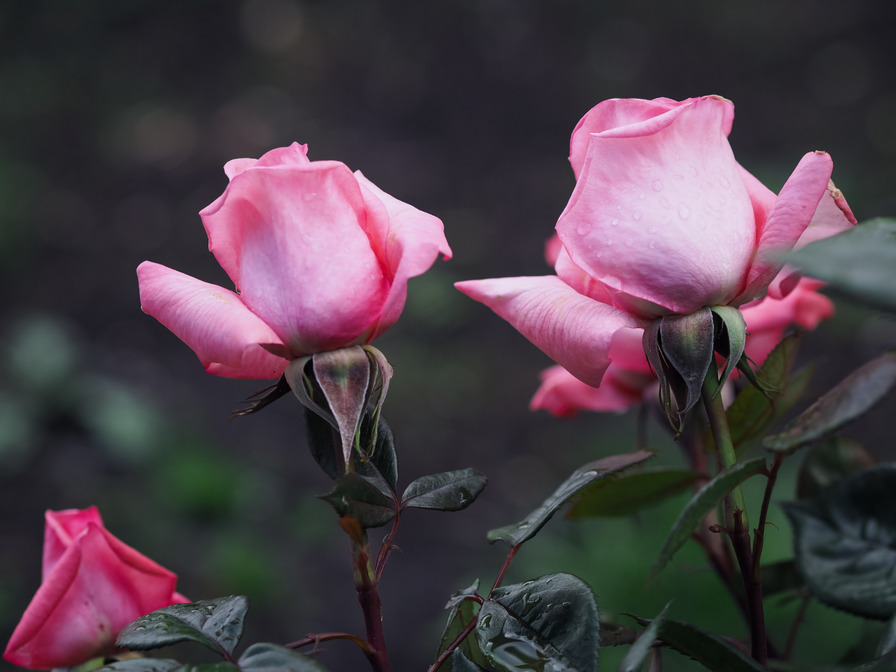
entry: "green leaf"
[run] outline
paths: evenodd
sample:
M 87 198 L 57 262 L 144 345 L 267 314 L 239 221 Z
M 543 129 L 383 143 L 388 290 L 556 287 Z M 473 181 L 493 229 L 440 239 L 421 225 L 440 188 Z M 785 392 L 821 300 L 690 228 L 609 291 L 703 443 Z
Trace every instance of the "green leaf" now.
M 896 267 L 896 219 L 873 219 L 836 236 L 812 243 L 786 256 L 787 262 L 804 270 L 808 276 L 827 282 L 840 293 L 874 307 L 896 313 L 896 285 L 893 281 L 893 272 Z
M 446 605 L 451 611 L 443 633 L 437 655 L 441 655 L 476 617 L 479 610 L 479 603 L 471 599 L 464 599 L 477 594 L 478 584 L 478 579 L 472 586 L 454 594 Z M 488 662 L 481 650 L 475 637 L 467 636 L 462 642 L 457 650 L 463 651 L 464 657 L 477 665 L 487 666 Z
M 198 642 L 217 652 L 229 656 L 242 635 L 243 623 L 248 606 L 247 598 L 240 596 L 230 596 L 192 603 L 174 605 L 158 610 L 136 620 L 123 629 L 116 642 L 117 647 L 141 651 L 188 641 Z
M 460 649 L 456 649 L 451 656 L 451 672 L 486 672 L 487 669 L 469 660 Z
M 671 603 L 667 603 L 660 613 L 650 623 L 638 639 L 632 645 L 620 664 L 617 672 L 638 672 L 641 668 L 649 653 L 652 645 L 654 641 L 657 637 L 660 626 L 664 623 L 666 613 Z
M 239 669 L 243 672 L 328 672 L 326 668 L 314 658 L 283 646 L 269 643 L 257 643 L 248 647 L 238 661 Z
M 596 669 L 600 647 L 598 607 L 590 587 L 578 578 L 568 574 L 554 574 L 531 581 L 497 589 L 481 607 L 476 632 L 478 642 L 489 661 L 499 669 L 509 672 L 521 672 L 531 670 L 551 670 L 577 672 L 592 672 Z
M 343 471 L 338 456 L 341 451 L 341 442 L 337 430 L 325 419 L 318 414 L 306 407 L 305 414 L 308 447 L 314 460 L 330 478 L 337 479 Z
M 859 368 L 842 381 L 786 426 L 783 432 L 765 439 L 765 446 L 773 451 L 790 452 L 838 428 L 864 413 L 891 390 L 896 381 L 896 352 L 889 352 Z
M 837 435 L 831 435 L 810 448 L 800 467 L 797 483 L 797 498 L 803 499 L 815 496 L 820 490 L 849 475 L 871 467 L 876 462 L 873 456 L 857 442 Z
M 798 571 L 813 595 L 826 604 L 868 618 L 888 619 L 896 613 L 896 507 L 893 502 L 893 494 L 896 490 L 896 464 L 889 463 L 850 476 L 821 491 L 815 498 L 782 504 L 794 529 L 795 558 Z
M 877 657 L 880 657 L 892 652 L 896 651 L 896 616 L 893 616 L 886 625 L 885 631 L 881 637 L 876 650 Z
M 356 473 L 348 473 L 335 480 L 333 491 L 319 498 L 330 504 L 340 516 L 349 516 L 358 520 L 363 528 L 368 528 L 381 526 L 393 519 L 396 513 L 396 506 L 394 501 L 383 493 L 372 481 Z
M 113 663 L 97 668 L 98 672 L 103 671 L 128 672 L 167 672 L 180 669 L 184 666 L 178 661 L 171 659 L 139 658 L 132 658 Z
M 545 500 L 542 505 L 520 522 L 489 531 L 487 538 L 492 543 L 500 539 L 512 546 L 518 546 L 534 536 L 566 502 L 586 486 L 647 460 L 654 455 L 648 451 L 638 451 L 633 453 L 608 457 L 589 463 L 578 469 Z
M 719 387 L 723 386 L 743 356 L 746 339 L 746 324 L 742 314 L 739 309 L 729 306 L 715 306 L 711 308 L 713 314 L 724 327 L 717 335 L 714 349 L 727 359 L 726 367 L 719 381 Z
M 471 504 L 479 495 L 487 483 L 485 475 L 474 469 L 465 469 L 424 476 L 413 481 L 406 489 L 402 497 L 402 507 L 451 511 L 462 510 Z
M 791 559 L 768 564 L 762 565 L 761 570 L 763 596 L 768 597 L 775 594 L 787 591 L 795 591 L 803 588 L 804 584 L 796 569 L 795 562 Z
M 760 457 L 733 465 L 718 474 L 698 491 L 685 507 L 675 522 L 659 556 L 653 564 L 648 577 L 648 582 L 653 582 L 675 554 L 684 544 L 705 515 L 714 508 L 721 499 L 751 476 L 764 470 L 766 465 L 765 459 Z
M 609 477 L 590 485 L 583 489 L 573 503 L 566 516 L 568 518 L 602 517 L 618 517 L 632 514 L 676 495 L 688 489 L 700 476 L 690 471 L 661 467 L 634 473 L 625 473 Z
M 760 665 L 745 653 L 724 640 L 695 626 L 677 621 L 665 620 L 660 624 L 658 638 L 677 651 L 701 664 L 712 672 L 767 672 L 767 668 Z M 635 617 L 641 625 L 647 625 L 650 621 Z
M 753 385 L 746 386 L 738 395 L 726 412 L 734 448 L 741 448 L 760 436 L 798 401 L 804 391 L 815 368 L 809 367 L 791 377 L 790 374 L 796 359 L 800 342 L 800 336 L 790 336 L 783 339 L 768 356 L 755 375 L 763 389 Z

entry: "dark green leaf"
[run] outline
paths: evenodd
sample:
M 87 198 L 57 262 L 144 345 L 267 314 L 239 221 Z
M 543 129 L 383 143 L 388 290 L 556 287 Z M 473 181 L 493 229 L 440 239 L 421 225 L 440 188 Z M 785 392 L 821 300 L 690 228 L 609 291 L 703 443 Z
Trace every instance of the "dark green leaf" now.
M 883 619 L 891 618 L 896 612 L 896 507 L 893 502 L 893 495 L 896 490 L 896 464 L 889 463 L 852 475 L 823 490 L 815 498 L 782 504 L 794 529 L 795 558 L 798 571 L 813 595 L 827 604 L 861 616 Z
M 896 381 L 896 352 L 890 352 L 866 364 L 851 374 L 786 426 L 783 432 L 765 439 L 765 445 L 772 450 L 782 452 L 791 452 L 801 446 L 837 429 L 851 420 L 863 414 L 892 389 Z
M 893 616 L 886 625 L 885 630 L 879 641 L 876 652 L 878 658 L 892 652 L 896 651 L 896 616 Z
M 246 598 L 242 596 L 230 596 L 192 603 L 174 605 L 158 610 L 138 619 L 124 628 L 117 639 L 116 646 L 134 650 L 146 650 L 187 641 L 196 641 L 219 653 L 231 654 L 242 633 L 243 623 L 248 606 Z
M 797 484 L 797 497 L 801 499 L 815 496 L 820 490 L 849 475 L 871 467 L 875 464 L 875 458 L 857 442 L 837 435 L 831 435 L 810 448 L 800 467 Z
M 618 672 L 638 672 L 641 668 L 649 653 L 651 647 L 658 634 L 659 629 L 665 620 L 665 615 L 668 610 L 670 603 L 667 603 L 660 613 L 655 619 L 653 619 L 641 635 L 631 646 L 618 668 Z
M 425 476 L 417 479 L 409 485 L 402 496 L 402 507 L 407 507 L 425 509 L 433 509 L 443 511 L 455 511 L 463 509 L 470 505 L 479 495 L 487 483 L 486 476 L 474 469 L 469 468 L 461 470 L 453 471 Z
M 756 458 L 734 465 L 722 471 L 696 493 L 683 510 L 674 524 L 657 560 L 652 565 L 648 579 L 649 582 L 655 581 L 659 574 L 673 556 L 684 544 L 705 515 L 714 508 L 721 499 L 751 476 L 762 471 L 766 464 L 764 458 Z
M 598 608 L 590 587 L 579 579 L 569 574 L 554 574 L 524 583 L 497 589 L 481 608 L 475 634 L 483 651 L 493 665 L 509 672 L 521 672 L 529 670 L 544 670 L 592 672 L 596 669 L 600 645 Z
M 665 620 L 660 625 L 658 638 L 677 651 L 701 664 L 712 672 L 767 672 L 767 668 L 760 665 L 747 654 L 726 641 L 695 626 L 677 621 Z M 651 622 L 645 619 L 635 618 L 642 626 Z
M 451 657 L 451 672 L 486 672 L 486 668 L 480 666 L 468 659 L 460 649 L 456 649 Z
M 178 661 L 170 659 L 140 658 L 131 658 L 102 666 L 98 671 L 130 672 L 168 672 L 180 669 L 184 666 Z
M 896 219 L 873 219 L 839 235 L 812 243 L 786 257 L 788 262 L 804 270 L 808 276 L 824 281 L 840 292 L 865 304 L 892 312 L 896 311 L 896 285 L 893 281 L 893 273 L 896 266 Z
M 602 517 L 613 517 L 630 515 L 678 494 L 688 489 L 700 476 L 690 471 L 669 469 L 663 467 L 634 473 L 625 473 L 610 477 L 592 484 L 583 489 L 573 503 L 567 514 L 567 518 Z
M 394 501 L 387 496 L 370 480 L 356 473 L 348 473 L 336 479 L 333 490 L 329 493 L 320 497 L 331 505 L 340 516 L 350 516 L 358 520 L 363 528 L 377 527 L 385 524 L 394 518 L 396 512 Z
M 363 461 L 359 466 L 359 472 L 364 474 L 364 467 L 370 467 L 376 470 L 392 491 L 396 490 L 398 478 L 398 460 L 394 442 L 394 437 L 391 429 L 384 419 L 380 414 L 376 436 L 376 446 L 372 451 L 372 457 Z M 367 445 L 372 437 L 372 418 L 369 413 L 365 416 L 362 428 L 362 445 Z M 355 455 L 355 461 L 360 462 L 359 458 Z
M 267 643 L 257 643 L 248 647 L 238 661 L 239 669 L 243 672 L 327 672 L 325 667 L 313 658 L 283 646 Z
M 306 407 L 305 412 L 308 445 L 313 458 L 321 468 L 330 478 L 337 479 L 342 472 L 341 460 L 339 456 L 341 452 L 341 441 L 337 430 L 324 418 Z
M 479 603 L 471 599 L 463 599 L 469 596 L 475 595 L 478 588 L 478 580 L 470 587 L 458 592 L 453 595 L 446 606 L 451 612 L 443 632 L 437 656 L 443 653 L 475 618 L 479 610 Z M 475 637 L 467 636 L 460 645 L 459 650 L 463 651 L 465 658 L 478 665 L 487 666 L 488 662 L 481 650 Z
M 739 394 L 726 413 L 733 442 L 736 448 L 742 447 L 761 435 L 797 401 L 802 394 L 813 372 L 812 368 L 804 369 L 790 378 L 790 373 L 796 359 L 800 341 L 799 336 L 790 336 L 783 339 L 768 356 L 762 366 L 755 374 L 762 389 L 754 385 L 748 385 Z
M 589 463 L 578 469 L 545 500 L 542 505 L 518 523 L 491 530 L 487 537 L 491 543 L 500 539 L 514 547 L 533 537 L 567 501 L 587 485 L 612 475 L 630 467 L 644 462 L 654 455 L 648 451 L 638 451 L 633 453 L 608 457 Z

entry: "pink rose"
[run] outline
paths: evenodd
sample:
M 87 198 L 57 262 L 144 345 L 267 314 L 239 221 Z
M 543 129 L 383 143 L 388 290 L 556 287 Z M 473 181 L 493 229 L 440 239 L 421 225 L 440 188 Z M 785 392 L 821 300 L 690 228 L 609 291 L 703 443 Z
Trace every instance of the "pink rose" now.
M 12 635 L 4 655 L 6 660 L 20 666 L 37 669 L 78 665 L 92 658 L 113 652 L 115 640 L 122 629 L 133 620 L 161 608 L 188 600 L 175 592 L 176 575 L 124 544 L 105 529 L 96 506 L 83 510 L 47 511 L 43 557 L 42 583 Z
M 259 159 L 234 159 L 224 166 L 230 182 L 224 193 L 200 213 L 209 238 L 209 247 L 236 287 L 236 292 L 204 282 L 152 262 L 143 262 L 138 269 L 142 309 L 165 325 L 194 350 L 210 374 L 236 378 L 276 378 L 293 358 L 372 342 L 398 320 L 406 299 L 408 279 L 426 271 L 441 253 L 447 260 L 451 254 L 440 220 L 386 194 L 358 172 L 352 173 L 344 164 L 333 161 L 309 161 L 306 146 L 297 144 L 270 151 Z
M 613 336 L 623 328 L 643 328 L 659 317 L 672 314 L 689 314 L 707 306 L 741 306 L 763 297 L 783 267 L 776 252 L 793 248 L 800 241 L 846 229 L 856 222 L 845 201 L 830 181 L 832 161 L 823 151 L 806 154 L 777 196 L 737 164 L 727 140 L 734 116 L 732 102 L 713 96 L 678 102 L 670 100 L 609 100 L 597 105 L 580 121 L 571 138 L 570 161 L 577 179 L 575 190 L 556 227 L 562 245 L 555 264 L 556 276 L 502 278 L 457 282 L 458 289 L 493 309 L 559 364 L 585 383 L 598 387 L 613 358 Z M 771 296 L 784 296 L 798 279 L 785 272 L 773 286 Z
M 623 329 L 617 336 L 617 350 L 611 350 L 611 362 L 599 387 L 590 386 L 575 377 L 561 366 L 552 366 L 541 373 L 541 384 L 530 403 L 530 410 L 546 410 L 558 417 L 570 417 L 580 411 L 621 412 L 642 401 L 658 380 L 650 368 L 641 346 L 641 330 Z M 820 321 L 833 315 L 833 305 L 830 299 L 816 291 L 824 284 L 804 277 L 786 297 L 779 299 L 769 297 L 741 308 L 747 326 L 746 355 L 759 366 L 782 339 L 787 328 L 793 324 L 807 330 L 814 329 Z M 625 338 L 619 343 L 621 334 Z

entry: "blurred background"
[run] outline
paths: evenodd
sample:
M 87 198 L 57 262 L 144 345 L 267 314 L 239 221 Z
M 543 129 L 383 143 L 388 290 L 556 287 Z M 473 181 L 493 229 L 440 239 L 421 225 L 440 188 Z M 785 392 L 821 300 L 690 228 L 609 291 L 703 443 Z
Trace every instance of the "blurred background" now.
M 472 466 L 488 474 L 490 485 L 474 506 L 462 513 L 411 512 L 405 516 L 381 590 L 394 670 L 424 670 L 434 658 L 449 594 L 479 578 L 490 586 L 507 549 L 486 544 L 485 531 L 520 519 L 583 461 L 634 449 L 636 414 L 558 420 L 526 409 L 547 358 L 492 313 L 452 289 L 456 279 L 548 274 L 542 249 L 575 184 L 566 158 L 569 135 L 583 113 L 607 97 L 683 98 L 716 92 L 735 101 L 737 114 L 731 141 L 739 161 L 776 192 L 805 151 L 824 148 L 835 157 L 834 177 L 859 219 L 896 214 L 896 47 L 891 3 L 874 0 L 655 1 L 651 0 L 180 0 L 38 0 L 0 4 L 0 383 L 0 637 L 4 644 L 39 583 L 44 510 L 98 505 L 111 532 L 180 575 L 179 590 L 196 600 L 239 592 L 250 597 L 247 641 L 293 641 L 310 632 L 364 630 L 351 582 L 347 542 L 328 506 L 314 498 L 331 487 L 307 452 L 300 405 L 286 397 L 256 416 L 229 421 L 229 412 L 266 383 L 209 377 L 191 351 L 140 309 L 134 268 L 147 258 L 226 287 L 229 282 L 210 254 L 198 211 L 224 191 L 223 163 L 297 141 L 308 143 L 310 158 L 341 160 L 395 196 L 442 218 L 455 258 L 412 282 L 405 315 L 378 344 L 396 368 L 385 412 L 396 435 L 403 485 L 426 473 Z M 677 597 L 669 616 L 737 636 L 745 632 L 733 610 L 718 612 L 710 596 L 717 586 L 693 549 L 685 549 L 655 588 L 641 582 L 682 502 L 631 519 L 587 522 L 556 521 L 519 553 L 508 580 L 519 581 L 549 572 L 572 571 L 592 583 L 605 617 L 628 623 L 619 611 L 654 616 L 670 597 Z M 837 317 L 805 340 L 803 359 L 820 361 L 817 393 L 896 342 L 893 320 L 840 301 Z M 847 648 L 862 624 L 815 605 L 796 645 L 811 661 L 832 663 Z M 885 420 L 896 408 L 890 399 L 851 433 L 882 459 L 894 452 Z M 359 652 L 338 642 L 323 645 L 320 658 L 335 671 L 364 668 Z M 789 529 L 777 510 L 766 557 L 788 557 Z M 679 453 L 658 425 L 648 435 L 661 460 L 674 465 Z M 795 605 L 783 602 L 772 615 L 773 626 L 786 633 Z M 693 665 L 669 653 L 666 669 L 694 670 Z M 619 653 L 606 649 L 605 669 L 613 669 Z M 791 497 L 786 477 L 778 496 Z

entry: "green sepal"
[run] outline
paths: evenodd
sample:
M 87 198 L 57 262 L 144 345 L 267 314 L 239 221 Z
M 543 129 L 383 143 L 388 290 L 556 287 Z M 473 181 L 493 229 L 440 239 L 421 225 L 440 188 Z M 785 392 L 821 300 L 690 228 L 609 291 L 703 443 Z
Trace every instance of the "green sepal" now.
M 456 511 L 464 509 L 474 501 L 482 491 L 487 483 L 487 478 L 480 472 L 471 468 L 424 476 L 417 479 L 408 485 L 401 498 L 401 507 L 405 507 L 446 511 Z
M 356 473 L 347 473 L 334 480 L 334 487 L 328 494 L 318 497 L 331 505 L 340 516 L 348 516 L 357 520 L 363 528 L 379 527 L 391 521 L 396 516 L 396 503 L 381 490 L 374 482 Z
M 851 475 L 822 490 L 814 498 L 781 504 L 794 530 L 795 562 L 800 575 L 813 595 L 826 604 L 866 618 L 889 619 L 896 613 L 896 508 L 893 504 L 893 494 L 896 490 L 896 463 L 888 463 Z
M 600 644 L 600 628 L 598 607 L 592 589 L 580 579 L 568 574 L 552 574 L 535 580 L 496 589 L 481 607 L 475 632 L 480 648 L 491 663 L 500 670 L 567 670 L 571 672 L 593 672 L 597 666 Z
M 784 432 L 765 438 L 764 445 L 772 451 L 790 453 L 836 429 L 866 412 L 896 385 L 896 352 L 889 352 L 867 363 L 848 376 L 785 427 Z
M 716 506 L 719 501 L 751 476 L 763 471 L 766 467 L 765 458 L 758 457 L 744 462 L 737 463 L 719 473 L 696 493 L 684 508 L 674 524 L 657 559 L 653 563 L 648 576 L 648 583 L 655 582 L 659 574 L 675 554 L 690 537 L 693 531 L 704 517 L 708 513 Z
M 715 306 L 710 309 L 716 322 L 716 333 L 714 345 L 714 350 L 726 358 L 726 366 L 719 381 L 719 390 L 723 386 L 733 371 L 742 362 L 746 340 L 746 324 L 742 314 L 739 309 L 729 306 Z
M 185 641 L 192 641 L 202 644 L 214 651 L 229 657 L 242 635 L 243 624 L 248 605 L 247 599 L 242 596 L 230 596 L 192 603 L 172 605 L 155 611 L 134 621 L 122 630 L 116 642 L 116 647 L 142 651 L 170 645 Z
M 567 501 L 588 485 L 650 459 L 654 454 L 648 451 L 638 451 L 633 453 L 608 457 L 589 463 L 578 469 L 551 494 L 540 506 L 520 522 L 494 529 L 488 532 L 488 541 L 493 543 L 498 540 L 504 541 L 513 547 L 521 544 L 533 537 Z

